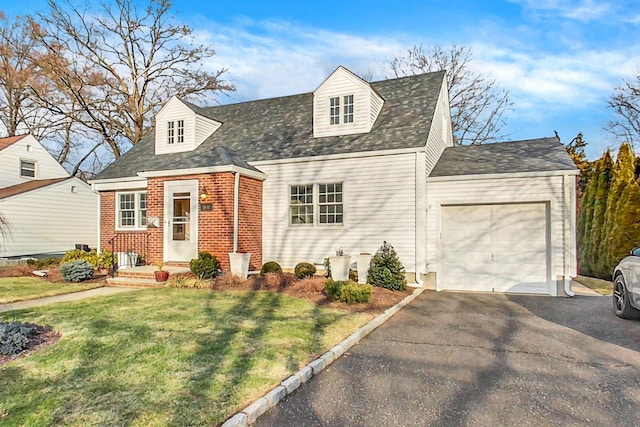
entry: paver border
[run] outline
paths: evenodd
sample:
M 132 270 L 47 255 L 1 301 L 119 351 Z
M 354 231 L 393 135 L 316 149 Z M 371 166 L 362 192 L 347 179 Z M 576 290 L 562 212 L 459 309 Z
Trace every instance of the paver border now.
M 402 300 L 368 322 L 321 356 L 308 364 L 297 372 L 284 380 L 268 393 L 229 418 L 223 423 L 221 427 L 247 427 L 253 424 L 263 414 L 277 405 L 283 398 L 292 393 L 304 383 L 327 367 L 379 326 L 425 291 L 424 287 L 416 289 Z

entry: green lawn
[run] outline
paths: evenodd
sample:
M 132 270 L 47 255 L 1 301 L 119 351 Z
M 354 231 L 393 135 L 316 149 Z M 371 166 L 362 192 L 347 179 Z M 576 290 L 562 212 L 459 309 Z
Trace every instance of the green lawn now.
M 318 307 L 306 301 L 271 292 L 225 292 L 163 288 L 124 294 L 72 303 L 63 303 L 21 311 L 0 314 L 0 320 L 21 320 L 51 326 L 63 335 L 59 342 L 25 358 L 18 359 L 0 367 L 0 422 L 3 426 L 104 425 L 162 426 L 167 425 L 216 425 L 273 387 L 314 357 L 321 354 L 369 320 L 373 315 Z
M 591 277 L 581 276 L 576 276 L 573 280 L 580 283 L 585 286 L 603 295 L 612 295 L 613 285 L 611 281 L 609 281 Z
M 105 286 L 100 283 L 52 283 L 44 279 L 37 277 L 6 277 L 0 279 L 0 304 L 8 303 L 69 293 Z

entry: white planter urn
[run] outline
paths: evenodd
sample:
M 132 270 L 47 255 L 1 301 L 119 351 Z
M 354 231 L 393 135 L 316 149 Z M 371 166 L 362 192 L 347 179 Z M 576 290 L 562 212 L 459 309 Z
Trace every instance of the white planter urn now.
M 341 256 L 333 256 L 329 258 L 330 262 L 331 277 L 335 281 L 344 281 L 348 280 L 349 276 L 349 269 L 351 258 L 351 256 L 347 255 Z
M 358 284 L 363 284 L 367 283 L 368 275 L 368 271 L 372 257 L 372 254 L 361 254 L 356 256 L 356 260 L 358 280 Z
M 248 275 L 249 264 L 251 253 L 237 253 L 228 253 L 229 258 L 230 262 L 230 269 L 232 274 L 239 277 L 244 280 L 247 279 Z

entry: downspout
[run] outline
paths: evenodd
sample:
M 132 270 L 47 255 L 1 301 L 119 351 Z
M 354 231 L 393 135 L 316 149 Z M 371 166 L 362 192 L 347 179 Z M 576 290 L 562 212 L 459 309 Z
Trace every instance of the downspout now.
M 233 253 L 237 253 L 238 249 L 239 220 L 239 191 L 240 177 L 240 173 L 236 171 L 234 174 L 234 214 L 233 237 Z
M 102 250 L 101 245 L 101 194 L 95 190 L 95 184 L 91 184 L 92 190 L 92 191 L 96 192 L 98 196 L 97 203 L 97 253 L 100 254 Z

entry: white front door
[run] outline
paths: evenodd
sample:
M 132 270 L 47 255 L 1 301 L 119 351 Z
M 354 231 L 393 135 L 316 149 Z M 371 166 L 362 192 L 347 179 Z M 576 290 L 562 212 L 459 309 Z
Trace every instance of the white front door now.
M 463 290 L 497 292 L 532 293 L 549 294 L 548 262 L 547 209 L 544 203 L 523 203 L 517 204 L 451 206 L 443 206 L 442 211 L 442 266 L 439 282 L 439 290 Z
M 181 181 L 164 181 L 164 261 L 185 262 L 197 257 L 198 247 L 198 211 L 197 207 L 198 197 L 198 180 L 185 180 Z

